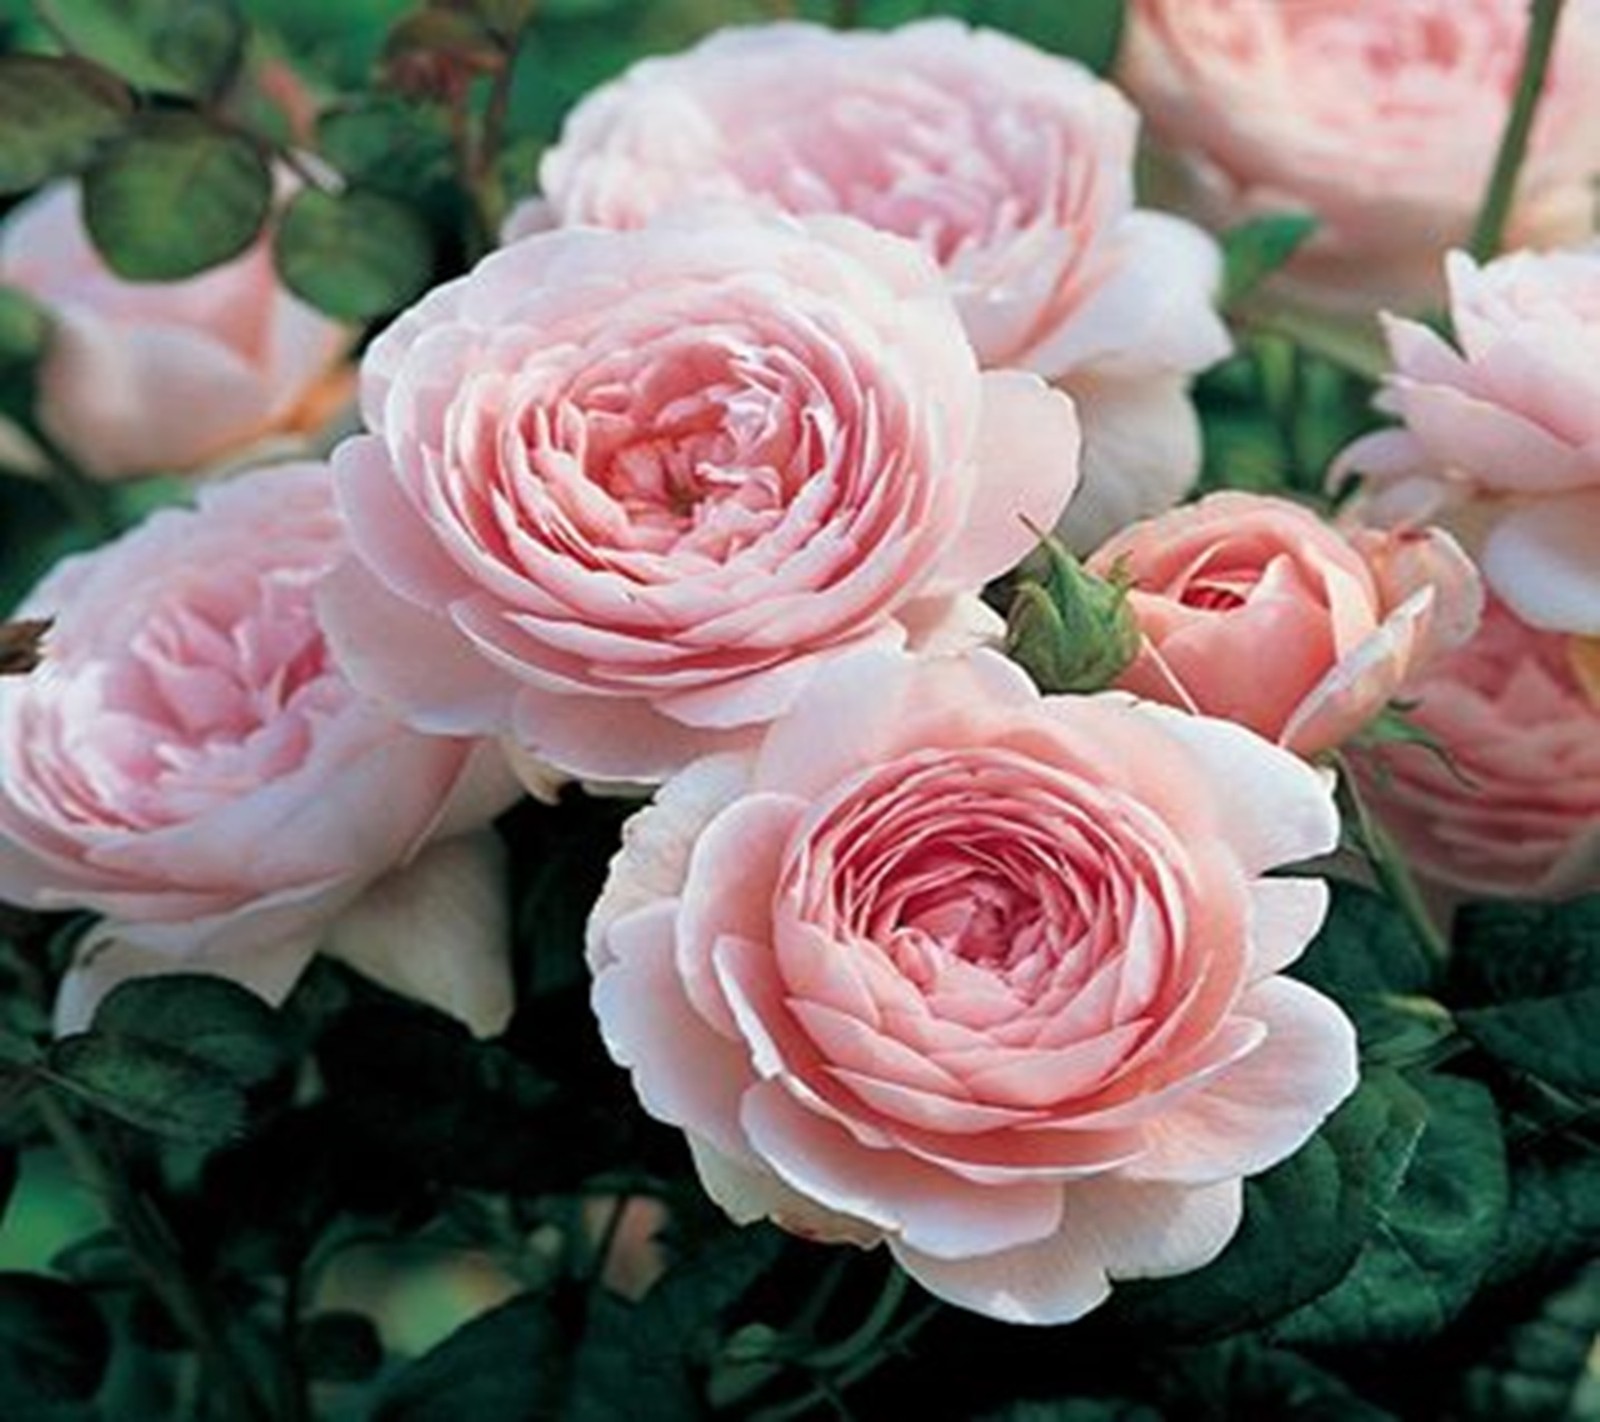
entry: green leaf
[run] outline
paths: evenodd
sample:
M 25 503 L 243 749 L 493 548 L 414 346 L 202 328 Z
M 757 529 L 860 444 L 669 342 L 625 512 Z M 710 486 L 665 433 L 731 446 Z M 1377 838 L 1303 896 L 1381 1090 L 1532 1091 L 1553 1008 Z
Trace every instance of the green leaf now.
M 1401 1185 L 1349 1274 L 1330 1292 L 1285 1319 L 1272 1330 L 1277 1342 L 1317 1347 L 1366 1346 L 1412 1342 L 1433 1336 L 1451 1322 L 1471 1297 L 1493 1261 L 1506 1221 L 1508 1185 L 1504 1145 L 1493 1097 L 1479 1084 L 1439 1075 L 1414 1082 L 1429 1104 L 1429 1119 Z
M 1144 1404 L 1114 1399 L 1090 1398 L 1068 1398 L 1057 1401 L 1023 1401 L 985 1415 L 979 1422 L 1163 1422 L 1162 1415 Z
M 208 974 L 175 973 L 128 980 L 118 985 L 100 1004 L 93 1019 L 93 1032 L 129 1037 L 169 1046 L 215 1069 L 238 1087 L 249 1088 L 271 1079 L 287 1064 L 287 1039 L 279 1015 L 255 994 L 227 980 Z
M 1586 1141 L 1575 1141 L 1565 1152 L 1552 1155 L 1513 1154 L 1512 1191 L 1505 1233 L 1489 1278 L 1491 1287 L 1518 1282 L 1528 1276 L 1553 1277 L 1584 1260 L 1600 1256 L 1600 1157 Z
M 132 108 L 128 92 L 109 75 L 76 59 L 17 54 L 0 56 L 0 194 L 27 192 L 54 177 L 80 170 L 126 124 Z
M 1275 213 L 1249 219 L 1222 233 L 1224 268 L 1221 304 L 1226 309 L 1251 292 L 1266 278 L 1285 264 L 1317 228 L 1317 219 L 1308 213 Z
M 84 178 L 84 215 L 90 234 L 109 265 L 124 278 L 141 281 L 175 281 L 238 256 L 253 242 L 268 217 L 272 200 L 272 177 L 264 157 L 251 140 L 188 113 L 160 112 L 144 115 L 134 128 L 91 167 Z
M 384 1388 L 372 1415 L 372 1422 L 531 1422 L 557 1416 L 564 1340 L 545 1299 L 525 1294 L 469 1322 L 405 1369 Z
M 311 1316 L 302 1327 L 301 1353 L 308 1376 L 318 1381 L 361 1382 L 375 1375 L 383 1364 L 384 1348 L 376 1327 L 370 1318 L 352 1311 L 331 1310 Z
M 316 307 L 340 319 L 358 321 L 386 314 L 408 304 L 426 288 L 433 272 L 433 241 L 429 229 L 407 205 L 378 192 L 352 188 L 338 195 L 309 189 L 299 192 L 283 214 L 274 246 L 278 271 L 288 288 Z
M 124 1036 L 89 1032 L 63 1038 L 52 1046 L 46 1062 L 51 1081 L 94 1108 L 134 1126 L 177 1142 L 202 1146 L 220 1145 L 242 1134 L 247 1112 L 243 1091 L 222 1072 L 195 1057 L 167 1045 Z
M 1468 1371 L 1462 1380 L 1460 1417 L 1466 1422 L 1596 1422 L 1600 1417 L 1600 1379 L 1590 1360 L 1600 1333 L 1600 1264 L 1592 1263 L 1563 1288 L 1543 1300 L 1534 1316 L 1514 1327 L 1484 1363 Z
M 1245 1218 L 1237 1235 L 1216 1261 L 1201 1270 L 1166 1281 L 1128 1283 L 1117 1288 L 1104 1320 L 1145 1335 L 1189 1341 L 1206 1340 L 1263 1326 L 1330 1290 L 1350 1270 L 1411 1161 L 1428 1114 L 1425 1100 L 1393 1071 L 1375 1071 L 1299 1153 L 1245 1185 Z
M 17 1272 L 0 1272 L 0 1415 L 21 1420 L 31 1411 L 51 1405 L 87 1402 L 100 1388 L 110 1357 L 111 1338 L 104 1319 L 89 1294 L 71 1284 L 44 1276 Z
M 1594 1028 L 1600 1017 L 1600 895 L 1561 904 L 1482 903 L 1465 905 L 1457 919 L 1453 985 L 1463 1006 L 1456 1015 L 1463 1030 L 1504 1064 L 1563 1089 L 1587 1093 L 1600 1092 L 1600 1035 Z
M 1333 884 L 1329 915 L 1315 940 L 1293 967 L 1292 975 L 1332 996 L 1350 1014 L 1358 1029 L 1364 1061 L 1372 1065 L 1405 1063 L 1425 1054 L 1452 1030 L 1450 1013 L 1434 1000 L 1434 970 L 1427 954 L 1403 916 L 1386 896 L 1350 884 Z
M 1243 1340 L 1165 1355 L 1150 1381 L 1166 1417 L 1180 1422 L 1237 1422 L 1241 1419 L 1291 1419 L 1295 1422 L 1396 1422 L 1390 1413 L 1358 1397 L 1343 1381 L 1293 1352 Z
M 248 29 L 235 0 L 50 0 L 39 7 L 48 15 L 56 31 L 70 41 L 76 51 L 116 71 L 138 88 L 202 98 L 219 94 L 238 70 Z
M 356 186 L 413 201 L 428 187 L 452 180 L 455 160 L 445 111 L 441 105 L 407 101 L 392 96 L 373 94 L 348 98 L 317 118 L 317 139 L 320 153 Z
M 48 346 L 51 328 L 49 315 L 43 307 L 25 292 L 12 287 L 0 286 L 0 383 L 27 379 Z
M 568 1422 L 634 1422 L 640 1396 L 650 1396 L 652 1422 L 670 1422 L 701 1417 L 701 1409 L 689 1369 L 697 1362 L 696 1343 L 707 1357 L 712 1350 L 714 1325 L 776 1262 L 783 1238 L 772 1228 L 757 1225 L 730 1232 L 675 1264 L 637 1305 L 629 1305 L 609 1294 L 599 1295 L 590 1311 L 590 1320 L 574 1364 L 572 1386 L 564 1416 Z
M 1049 51 L 1071 56 L 1097 72 L 1107 72 L 1114 63 L 1119 46 L 1125 7 L 1123 0 L 1024 0 L 964 0 L 958 12 L 972 24 L 1003 30 Z

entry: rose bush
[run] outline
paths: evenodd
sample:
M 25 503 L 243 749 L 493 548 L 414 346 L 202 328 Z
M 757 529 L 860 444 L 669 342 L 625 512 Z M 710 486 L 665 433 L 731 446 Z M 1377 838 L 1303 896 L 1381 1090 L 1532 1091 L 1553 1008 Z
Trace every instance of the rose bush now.
M 705 750 L 749 734 L 784 709 L 822 661 L 865 644 L 962 642 L 997 625 L 974 591 L 1023 557 L 1035 539 L 1024 522 L 1051 524 L 1076 485 L 1077 428 L 1069 401 L 1027 373 L 980 373 L 932 264 L 911 244 L 845 221 L 727 218 L 629 231 L 559 230 L 505 248 L 413 308 L 374 344 L 363 366 L 363 403 L 372 435 L 346 442 L 333 459 L 356 556 L 325 588 L 323 614 L 350 675 L 424 731 L 510 734 L 524 750 L 572 774 L 601 779 L 656 780 Z
M 1544 631 L 1520 621 L 1504 604 L 1492 599 L 1478 635 L 1425 672 L 1406 689 L 1412 718 L 1437 746 L 1385 745 L 1361 752 L 1364 793 L 1419 872 L 1437 882 L 1471 893 L 1547 899 L 1600 890 L 1600 666 L 1593 641 Z
M 1141 632 L 1140 651 L 1116 683 L 1139 696 L 1238 722 L 1304 756 L 1337 747 L 1381 711 L 1405 682 L 1436 656 L 1470 636 L 1481 612 L 1482 592 L 1474 567 L 1450 536 L 1437 530 L 1394 533 L 1336 529 L 1305 507 L 1285 499 L 1225 491 L 1126 530 L 1099 549 L 1089 563 L 1095 573 L 1129 579 L 1129 603 Z
M 346 357 L 353 333 L 294 298 L 278 283 L 267 242 L 259 241 L 240 257 L 183 282 L 137 283 L 118 279 L 95 250 L 83 225 L 78 186 L 58 183 L 8 213 L 0 232 L 0 281 L 26 292 L 49 309 L 54 324 L 47 356 L 39 372 L 38 418 L 48 434 L 96 478 L 111 479 L 161 472 L 185 472 L 241 456 L 266 439 L 315 432 L 353 392 Z
M 1418 322 L 1391 319 L 1386 328 L 1394 366 L 1377 404 L 1403 421 L 1402 427 L 1365 436 L 1350 446 L 1334 465 L 1333 477 L 1364 476 L 1363 516 L 1386 525 L 1438 518 L 1459 531 L 1480 558 L 1489 585 L 1523 618 L 1536 626 L 1600 636 L 1600 244 L 1548 255 L 1518 252 L 1481 266 L 1457 252 L 1447 262 L 1455 346 Z
M 1322 225 L 1291 265 L 1292 291 L 1323 303 L 1358 310 L 1385 303 L 1415 310 L 1438 297 L 1438 261 L 1449 247 L 1465 243 L 1486 186 L 1519 71 L 1530 7 L 1521 0 L 1305 0 L 1276 5 L 1251 0 L 1134 0 L 1118 70 L 1158 140 L 1172 150 L 1183 173 L 1176 195 L 1210 224 L 1234 223 L 1242 215 L 1288 209 L 1310 211 Z M 1593 8 L 1575 4 L 1567 8 L 1512 220 L 1512 245 L 1555 245 L 1580 238 L 1592 227 L 1590 183 L 1600 168 L 1600 109 L 1591 79 L 1600 39 Z
M 753 753 L 712 757 L 688 767 L 631 826 L 589 927 L 594 1006 L 612 1056 L 630 1069 L 646 1110 L 687 1132 L 703 1184 L 735 1219 L 769 1218 L 806 1236 L 887 1243 L 902 1266 L 939 1296 L 1002 1319 L 1044 1324 L 1078 1317 L 1105 1299 L 1109 1280 L 1186 1272 L 1215 1257 L 1239 1225 L 1241 1181 L 1294 1151 L 1356 1082 L 1354 1032 L 1332 1002 L 1279 974 L 1317 931 L 1327 900 L 1321 881 L 1263 875 L 1334 847 L 1339 832 L 1328 782 L 1302 762 L 1234 725 L 1106 699 L 1042 698 L 1010 662 L 986 652 L 941 661 L 867 652 L 822 671 Z
M 163 511 L 120 540 L 61 563 L 24 602 L 22 615 L 53 619 L 45 664 L 28 678 L 0 680 L 0 899 L 38 909 L 90 909 L 108 920 L 84 958 L 94 980 L 71 985 L 75 1016 L 120 975 L 190 967 L 236 977 L 272 997 L 283 996 L 317 946 L 342 941 L 345 955 L 380 977 L 435 984 L 431 991 L 479 1022 L 505 1013 L 504 913 L 495 848 L 476 840 L 427 851 L 429 844 L 479 828 L 514 796 L 514 785 L 498 751 L 467 740 L 419 736 L 358 695 L 333 664 L 313 612 L 313 589 L 345 548 L 325 466 L 273 466 L 201 491 L 198 509 Z M 427 900 L 455 906 L 431 918 L 416 889 L 385 877 L 415 860 L 424 871 Z
M 886 32 L 840 32 L 792 23 L 723 30 L 680 55 L 646 60 L 578 104 L 540 166 L 542 196 L 513 216 L 509 236 L 557 223 L 636 228 L 665 211 L 723 201 L 800 214 L 843 213 L 919 243 L 938 261 L 982 365 L 1030 369 L 1062 384 L 1078 403 L 1085 430 L 1085 483 L 1063 529 L 1077 547 L 1087 547 L 1132 519 L 1168 507 L 1187 490 L 1199 469 L 1199 429 L 1187 391 L 1191 375 L 1227 354 L 1230 339 L 1211 305 L 1221 266 L 1213 243 L 1185 221 L 1134 205 L 1133 164 L 1139 116 L 1117 91 L 1082 67 L 1000 34 L 937 19 Z

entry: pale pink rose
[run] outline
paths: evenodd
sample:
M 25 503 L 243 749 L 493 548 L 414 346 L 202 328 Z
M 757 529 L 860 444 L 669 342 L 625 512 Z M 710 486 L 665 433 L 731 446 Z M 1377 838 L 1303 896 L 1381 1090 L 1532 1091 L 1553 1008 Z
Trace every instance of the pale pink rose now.
M 326 467 L 304 464 L 266 468 L 201 490 L 197 510 L 168 509 L 112 544 L 61 562 L 24 602 L 21 615 L 54 618 L 42 666 L 26 677 L 0 678 L 0 898 L 39 910 L 89 909 L 108 920 L 82 957 L 87 978 L 69 986 L 66 1016 L 79 1018 L 113 980 L 141 973 L 190 969 L 232 976 L 270 997 L 282 996 L 317 947 L 330 947 L 366 971 L 479 1022 L 495 1015 L 481 984 L 506 977 L 503 898 L 496 849 L 469 836 L 515 796 L 502 756 L 469 740 L 419 736 L 358 695 L 333 665 L 314 615 L 313 589 L 345 548 Z M 394 874 L 414 861 L 421 878 Z
M 714 756 L 687 767 L 631 825 L 589 927 L 594 1004 L 605 1040 L 654 1117 L 685 1129 L 704 1187 L 739 1222 L 765 1218 L 809 1237 L 888 1246 L 907 1271 L 938 1296 L 997 1318 L 1033 1323 L 1066 1322 L 1103 1302 L 1111 1280 L 1181 1273 L 1204 1265 L 1228 1243 L 1240 1220 L 1241 1180 L 1294 1153 L 1357 1081 L 1354 1033 L 1334 1003 L 1280 974 L 1319 929 L 1328 897 L 1322 881 L 1265 874 L 1333 848 L 1339 831 L 1328 778 L 1238 726 L 1111 697 L 1042 697 L 1014 664 L 984 651 L 942 660 L 868 651 L 825 668 L 754 751 Z
M 1239 722 L 1271 740 L 1306 756 L 1337 747 L 1383 710 L 1405 680 L 1434 657 L 1470 636 L 1481 613 L 1482 589 L 1473 565 L 1450 536 L 1435 529 L 1392 533 L 1336 529 L 1308 509 L 1285 499 L 1226 491 L 1127 529 L 1096 552 L 1088 566 L 1103 577 L 1120 571 L 1132 582 L 1129 603 L 1141 629 L 1140 651 L 1117 685 L 1143 697 Z
M 1052 524 L 1076 483 L 1077 426 L 1069 400 L 1026 373 L 980 374 L 935 269 L 915 246 L 843 219 L 758 219 L 737 215 L 626 232 L 570 228 L 515 243 L 425 299 L 373 344 L 362 369 L 369 437 L 348 441 L 334 455 L 340 496 L 357 556 L 325 588 L 323 614 L 348 673 L 424 731 L 509 734 L 526 751 L 576 776 L 651 781 L 779 715 L 822 661 L 867 644 L 943 644 L 995 629 L 974 591 L 1018 561 L 1035 541 L 1023 519 Z
M 1364 794 L 1421 875 L 1475 895 L 1558 898 L 1600 890 L 1600 659 L 1595 641 L 1543 631 L 1520 621 L 1504 604 L 1491 599 L 1479 634 L 1406 688 L 1406 699 L 1417 702 L 1409 717 L 1449 755 L 1448 763 L 1427 746 L 1388 744 L 1364 750 L 1358 759 Z
M 1480 559 L 1490 587 L 1526 621 L 1553 630 L 1600 636 L 1600 243 L 1567 252 L 1509 254 L 1481 267 L 1460 252 L 1447 259 L 1455 346 L 1420 323 L 1390 318 L 1386 327 L 1394 366 L 1377 403 L 1404 425 L 1361 438 L 1336 460 L 1331 477 L 1364 476 L 1361 516 L 1386 525 L 1436 518 L 1459 532 Z
M 1529 8 L 1525 0 L 1133 0 L 1118 73 L 1142 109 L 1157 140 L 1178 159 L 1181 175 L 1174 195 L 1210 225 L 1223 227 L 1258 212 L 1311 211 L 1322 226 L 1290 266 L 1292 290 L 1323 303 L 1360 308 L 1385 303 L 1418 309 L 1438 300 L 1438 261 L 1447 249 L 1466 242 L 1485 191 L 1520 69 Z M 1593 5 L 1568 4 L 1510 228 L 1512 245 L 1557 245 L 1592 229 L 1591 181 L 1600 168 L 1600 92 L 1593 83 L 1600 43 Z
M 77 185 L 59 183 L 14 209 L 0 229 L 0 282 L 19 288 L 48 307 L 56 323 L 40 376 L 38 417 L 47 433 L 90 473 L 105 480 L 152 473 L 184 472 L 239 456 L 264 440 L 316 431 L 350 394 L 351 378 L 344 360 L 353 333 L 293 297 L 278 283 L 266 238 L 238 258 L 190 279 L 169 283 L 131 283 L 114 276 L 95 251 L 83 226 Z
M 1132 519 L 1171 506 L 1191 484 L 1200 466 L 1199 430 L 1188 392 L 1190 375 L 1226 355 L 1230 340 L 1211 304 L 1221 267 L 1212 241 L 1183 220 L 1134 207 L 1133 166 L 1139 116 L 1117 91 L 1074 62 L 1046 54 L 1005 35 L 936 19 L 887 32 L 838 32 L 796 22 L 722 30 L 681 55 L 644 60 L 579 103 L 541 166 L 543 196 L 512 217 L 509 236 L 554 223 L 634 228 L 669 210 L 723 201 L 800 214 L 841 213 L 920 243 L 940 265 L 982 365 L 1030 369 L 1064 385 L 1079 405 L 1085 432 L 1085 484 L 1063 531 L 1084 548 Z

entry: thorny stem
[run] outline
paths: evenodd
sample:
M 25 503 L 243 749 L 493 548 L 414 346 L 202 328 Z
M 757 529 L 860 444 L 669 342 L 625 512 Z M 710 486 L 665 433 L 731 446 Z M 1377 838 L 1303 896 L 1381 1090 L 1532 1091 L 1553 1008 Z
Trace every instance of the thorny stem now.
M 216 1325 L 217 1312 L 185 1274 L 165 1220 L 123 1180 L 88 1133 L 83 1130 L 49 1089 L 38 1090 L 33 1100 L 42 1122 L 82 1184 L 99 1197 L 146 1283 L 191 1342 L 209 1374 L 228 1398 L 228 1416 L 243 1422 L 270 1422 L 271 1415 L 251 1384 L 247 1370 L 236 1359 Z
M 1519 77 L 1485 197 L 1470 241 L 1470 252 L 1479 263 L 1499 252 L 1514 198 L 1517 179 L 1524 162 L 1553 49 L 1564 0 L 1531 0 L 1531 12 Z

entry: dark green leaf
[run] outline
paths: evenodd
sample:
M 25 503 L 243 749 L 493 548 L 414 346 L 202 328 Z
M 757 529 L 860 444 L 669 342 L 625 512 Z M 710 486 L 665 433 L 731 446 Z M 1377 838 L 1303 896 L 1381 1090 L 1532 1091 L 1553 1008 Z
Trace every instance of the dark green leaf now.
M 628 1305 L 608 1293 L 596 1298 L 576 1360 L 566 1414 L 567 1422 L 633 1422 L 641 1395 L 652 1398 L 652 1422 L 697 1418 L 702 1414 L 689 1369 L 698 1361 L 693 1347 L 699 1340 L 709 1355 L 707 1333 L 777 1260 L 782 1236 L 763 1225 L 728 1233 L 674 1265 L 638 1305 Z
M 117 71 L 138 88 L 203 98 L 217 93 L 229 82 L 238 67 L 248 29 L 235 0 L 50 0 L 42 6 L 57 30 L 71 42 L 75 50 Z
M 469 1322 L 397 1375 L 382 1391 L 371 1422 L 528 1422 L 557 1417 L 563 1359 L 563 1338 L 544 1298 L 524 1295 Z
M 19 1165 L 17 1151 L 9 1146 L 0 1146 L 0 1223 L 4 1222 L 4 1213 L 17 1182 Z
M 1430 1115 L 1405 1178 L 1349 1274 L 1329 1293 L 1284 1320 L 1273 1331 L 1275 1339 L 1292 1344 L 1333 1347 L 1413 1342 L 1436 1334 L 1451 1321 L 1471 1297 L 1493 1261 L 1503 1233 L 1509 1199 L 1504 1142 L 1493 1098 L 1477 1083 L 1439 1076 L 1420 1078 L 1415 1084 L 1427 1101 Z
M 101 147 L 122 129 L 132 109 L 127 90 L 103 72 L 73 59 L 28 55 L 0 55 L 0 194 L 26 192 L 57 176 L 77 171 L 91 160 Z
M 50 319 L 45 309 L 24 292 L 12 287 L 0 286 L 0 380 L 16 380 L 38 362 L 48 344 L 50 332 Z
M 1151 1383 L 1166 1416 L 1174 1422 L 1240 1422 L 1245 1419 L 1291 1419 L 1295 1422 L 1395 1422 L 1388 1412 L 1356 1396 L 1344 1382 L 1293 1352 L 1242 1340 L 1216 1346 L 1166 1354 Z
M 1125 6 L 1122 0 L 1024 0 L 963 0 L 958 12 L 971 23 L 1006 31 L 1044 49 L 1076 58 L 1099 73 L 1110 69 L 1118 50 Z
M 373 1376 L 382 1366 L 384 1357 L 383 1345 L 373 1321 L 361 1314 L 349 1311 L 329 1311 L 312 1316 L 303 1326 L 301 1352 L 307 1374 L 315 1380 L 339 1382 L 361 1382 Z
M 1392 1070 L 1369 1073 L 1358 1091 L 1299 1153 L 1246 1185 L 1244 1220 L 1236 1237 L 1216 1261 L 1202 1270 L 1167 1281 L 1125 1283 L 1114 1294 L 1105 1319 L 1145 1335 L 1199 1341 L 1260 1327 L 1328 1291 L 1350 1270 L 1411 1160 L 1428 1114 L 1424 1099 Z
M 1112 1399 L 1068 1398 L 1052 1402 L 1033 1401 L 1019 1402 L 985 1416 L 980 1422 L 1163 1422 L 1162 1415 L 1144 1404 Z
M 1563 1288 L 1542 1301 L 1535 1315 L 1513 1328 L 1486 1362 L 1469 1370 L 1462 1382 L 1462 1412 L 1467 1422 L 1596 1422 L 1600 1417 L 1600 1379 L 1590 1362 L 1600 1330 L 1600 1264 L 1592 1263 Z
M 248 1088 L 272 1079 L 287 1063 L 287 1044 L 278 1014 L 254 993 L 214 975 L 176 973 L 129 980 L 116 987 L 99 1005 L 93 1021 L 94 1032 L 131 1037 L 172 1047 L 217 1070 L 236 1086 Z
M 1505 1233 L 1490 1276 L 1490 1285 L 1513 1282 L 1530 1275 L 1552 1277 L 1589 1258 L 1600 1257 L 1600 1155 L 1584 1142 L 1575 1142 L 1566 1151 L 1542 1156 L 1513 1153 L 1512 1191 Z
M 253 242 L 267 218 L 272 202 L 272 176 L 264 158 L 251 139 L 215 126 L 195 114 L 159 112 L 146 115 L 90 168 L 84 179 L 84 218 L 97 247 L 114 271 L 133 281 L 179 280 L 239 255 Z
M 1599 895 L 1563 904 L 1482 903 L 1466 905 L 1458 916 L 1453 979 L 1458 996 L 1467 1004 L 1456 1014 L 1463 1030 L 1509 1067 L 1531 1074 L 1565 1090 L 1600 1093 L 1600 982 L 1600 899 Z
M 208 1146 L 225 1142 L 241 1134 L 247 1114 L 243 1091 L 223 1073 L 199 1059 L 170 1046 L 117 1035 L 86 1033 L 63 1038 L 52 1047 L 47 1060 L 52 1080 L 84 1102 L 127 1123 L 181 1143 Z
M 1251 218 L 1222 234 L 1224 265 L 1222 306 L 1229 307 L 1249 293 L 1263 280 L 1286 263 L 1317 228 L 1317 218 L 1306 213 L 1280 213 Z
M 1352 884 L 1335 884 L 1329 915 L 1315 941 L 1292 969 L 1293 975 L 1334 997 L 1356 1022 L 1365 1060 L 1373 1064 L 1402 1062 L 1423 1054 L 1451 1030 L 1450 1014 L 1433 999 L 1433 971 L 1429 958 L 1405 920 L 1386 897 Z
M 455 161 L 445 112 L 441 106 L 380 95 L 366 95 L 349 99 L 319 116 L 317 127 L 319 150 L 354 185 L 413 202 L 429 186 L 452 180 Z
M 108 1365 L 111 1339 L 105 1322 L 89 1294 L 74 1285 L 44 1276 L 17 1272 L 0 1272 L 0 1416 L 23 1419 L 29 1410 L 49 1405 L 88 1401 L 98 1391 Z
M 311 304 L 339 318 L 356 321 L 382 315 L 406 305 L 427 287 L 433 269 L 433 242 L 428 228 L 408 206 L 379 192 L 355 189 L 336 194 L 307 189 L 295 196 L 284 213 L 275 241 L 275 257 L 280 275 L 288 287 Z

